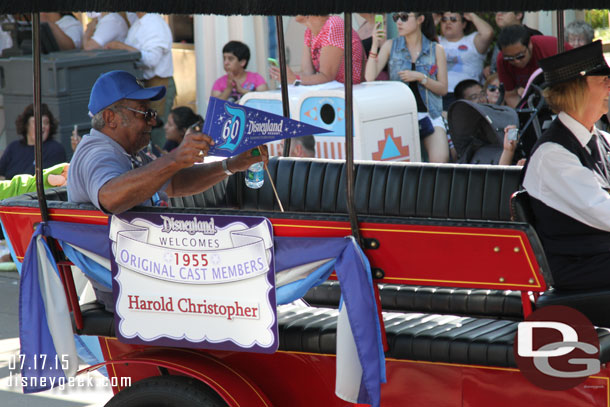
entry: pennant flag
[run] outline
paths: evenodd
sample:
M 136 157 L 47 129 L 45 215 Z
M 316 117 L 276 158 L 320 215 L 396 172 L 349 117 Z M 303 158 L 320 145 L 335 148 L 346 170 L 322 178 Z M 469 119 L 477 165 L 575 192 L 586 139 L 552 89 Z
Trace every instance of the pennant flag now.
M 243 106 L 216 98 L 210 97 L 204 125 L 203 132 L 213 138 L 215 145 L 210 148 L 209 155 L 215 156 L 230 157 L 266 143 L 282 139 L 330 132 L 327 130 L 288 118 L 249 107 Z
M 277 305 L 287 304 L 301 297 L 311 288 L 326 280 L 334 269 L 342 289 L 342 304 L 337 325 L 337 364 L 335 394 L 346 401 L 380 406 L 381 384 L 386 381 L 385 360 L 369 262 L 353 238 L 312 238 L 274 237 L 277 297 Z M 50 236 L 58 240 L 67 256 L 97 285 L 109 289 L 111 284 L 109 234 L 108 226 L 89 225 L 50 221 L 38 226 L 28 248 L 23 264 L 20 292 L 20 328 L 21 354 L 25 361 L 22 371 L 25 393 L 41 391 L 55 386 L 76 374 L 77 360 L 75 339 L 73 335 L 68 306 L 58 272 L 49 249 L 43 236 Z M 35 368 L 36 358 L 61 361 L 59 370 L 54 364 L 45 369 Z
M 370 404 L 375 407 L 380 406 L 380 384 L 386 382 L 385 362 L 380 327 L 369 262 L 353 237 L 339 238 L 313 238 L 279 237 L 275 237 L 277 304 L 285 304 L 302 297 L 311 288 L 324 282 L 334 270 L 339 280 L 342 294 L 341 307 L 337 325 L 336 364 L 336 373 L 335 394 L 342 399 L 353 403 Z

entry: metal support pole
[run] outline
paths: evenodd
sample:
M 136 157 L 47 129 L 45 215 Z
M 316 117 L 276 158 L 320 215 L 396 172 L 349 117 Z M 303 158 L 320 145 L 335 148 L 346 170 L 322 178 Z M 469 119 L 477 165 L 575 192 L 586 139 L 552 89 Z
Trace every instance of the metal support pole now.
M 33 13 L 32 17 L 33 67 L 33 91 L 34 101 L 33 106 L 35 122 L 35 167 L 36 187 L 40 211 L 43 223 L 48 221 L 48 210 L 44 193 L 43 172 L 42 146 L 41 105 L 41 59 L 40 36 L 40 13 Z
M 557 29 L 557 53 L 561 53 L 565 51 L 564 38 L 564 23 L 565 25 L 564 18 L 564 11 L 562 10 L 557 10 L 556 13 L 557 19 L 556 17 Z
M 359 230 L 358 222 L 354 200 L 354 174 L 353 127 L 353 93 L 352 60 L 352 13 L 344 13 L 344 55 L 345 89 L 345 125 L 346 173 L 346 195 L 348 212 L 352 234 L 358 243 L 362 246 Z
M 290 118 L 290 111 L 287 79 L 286 72 L 286 59 L 284 35 L 282 16 L 276 16 L 276 27 L 278 46 L 279 58 L 281 91 L 284 117 Z M 283 156 L 288 158 L 289 154 L 291 141 L 289 138 L 284 139 Z

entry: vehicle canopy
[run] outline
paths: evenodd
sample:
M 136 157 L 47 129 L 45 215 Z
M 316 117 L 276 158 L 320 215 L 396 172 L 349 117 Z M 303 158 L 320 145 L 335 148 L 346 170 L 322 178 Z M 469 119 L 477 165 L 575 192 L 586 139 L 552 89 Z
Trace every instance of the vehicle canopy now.
M 442 10 L 461 11 L 500 11 L 513 10 L 530 11 L 604 8 L 609 5 L 606 0 L 499 0 L 495 1 L 451 0 L 416 0 L 406 3 L 401 0 L 381 0 L 373 2 L 366 0 L 337 1 L 329 0 L 311 0 L 306 2 L 262 0 L 226 0 L 221 2 L 206 0 L 185 0 L 178 2 L 171 2 L 156 0 L 143 1 L 139 0 L 126 1 L 122 0 L 75 0 L 6 2 L 0 5 L 0 13 L 15 13 L 57 11 L 139 11 L 181 14 L 255 15 L 263 15 L 332 14 L 346 12 L 392 12 L 407 9 L 415 11 L 438 11 Z

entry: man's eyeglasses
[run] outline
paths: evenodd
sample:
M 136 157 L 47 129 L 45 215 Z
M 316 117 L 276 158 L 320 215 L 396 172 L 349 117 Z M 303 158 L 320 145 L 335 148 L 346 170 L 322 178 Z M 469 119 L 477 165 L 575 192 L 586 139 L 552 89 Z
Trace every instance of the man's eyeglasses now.
M 409 18 L 409 13 L 404 13 L 404 12 L 402 13 L 394 13 L 392 16 L 393 21 L 396 22 L 400 19 L 403 22 L 407 22 Z
M 515 61 L 515 60 L 519 61 L 525 58 L 526 56 L 526 52 L 523 52 L 519 54 L 514 56 L 503 56 L 503 60 L 508 62 Z
M 148 109 L 145 111 L 143 111 L 135 109 L 125 106 L 119 106 L 121 107 L 136 113 L 142 114 L 143 115 L 146 122 L 149 122 L 157 119 L 157 113 L 158 112 L 153 109 Z
M 450 21 L 454 23 L 459 21 L 459 18 L 455 16 L 442 16 L 441 18 L 441 22 L 445 22 Z
M 493 85 L 489 85 L 487 88 L 488 91 L 493 92 L 499 91 L 499 86 Z
M 486 95 L 482 92 L 478 93 L 474 93 L 469 95 L 465 95 L 464 99 L 471 101 L 477 101 L 485 99 Z

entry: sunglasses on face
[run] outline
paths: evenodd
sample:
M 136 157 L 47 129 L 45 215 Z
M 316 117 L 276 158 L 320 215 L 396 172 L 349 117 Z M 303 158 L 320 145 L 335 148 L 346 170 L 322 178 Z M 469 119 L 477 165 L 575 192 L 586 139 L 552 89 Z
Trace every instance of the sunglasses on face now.
M 442 17 L 441 18 L 441 22 L 445 22 L 450 21 L 454 23 L 459 21 L 459 18 L 455 16 L 444 16 Z
M 394 13 L 392 16 L 393 21 L 396 22 L 400 19 L 403 22 L 407 22 L 409 18 L 409 13 Z
M 488 91 L 493 92 L 499 91 L 499 86 L 493 85 L 489 85 L 487 88 Z
M 156 111 L 152 109 L 148 109 L 145 111 L 143 111 L 135 109 L 125 106 L 120 106 L 122 107 L 133 112 L 138 113 L 143 115 L 146 122 L 149 122 L 157 119 L 157 111 Z
M 518 62 L 526 57 L 526 52 L 523 52 L 519 54 L 514 56 L 503 56 L 503 60 L 508 62 L 517 60 Z

